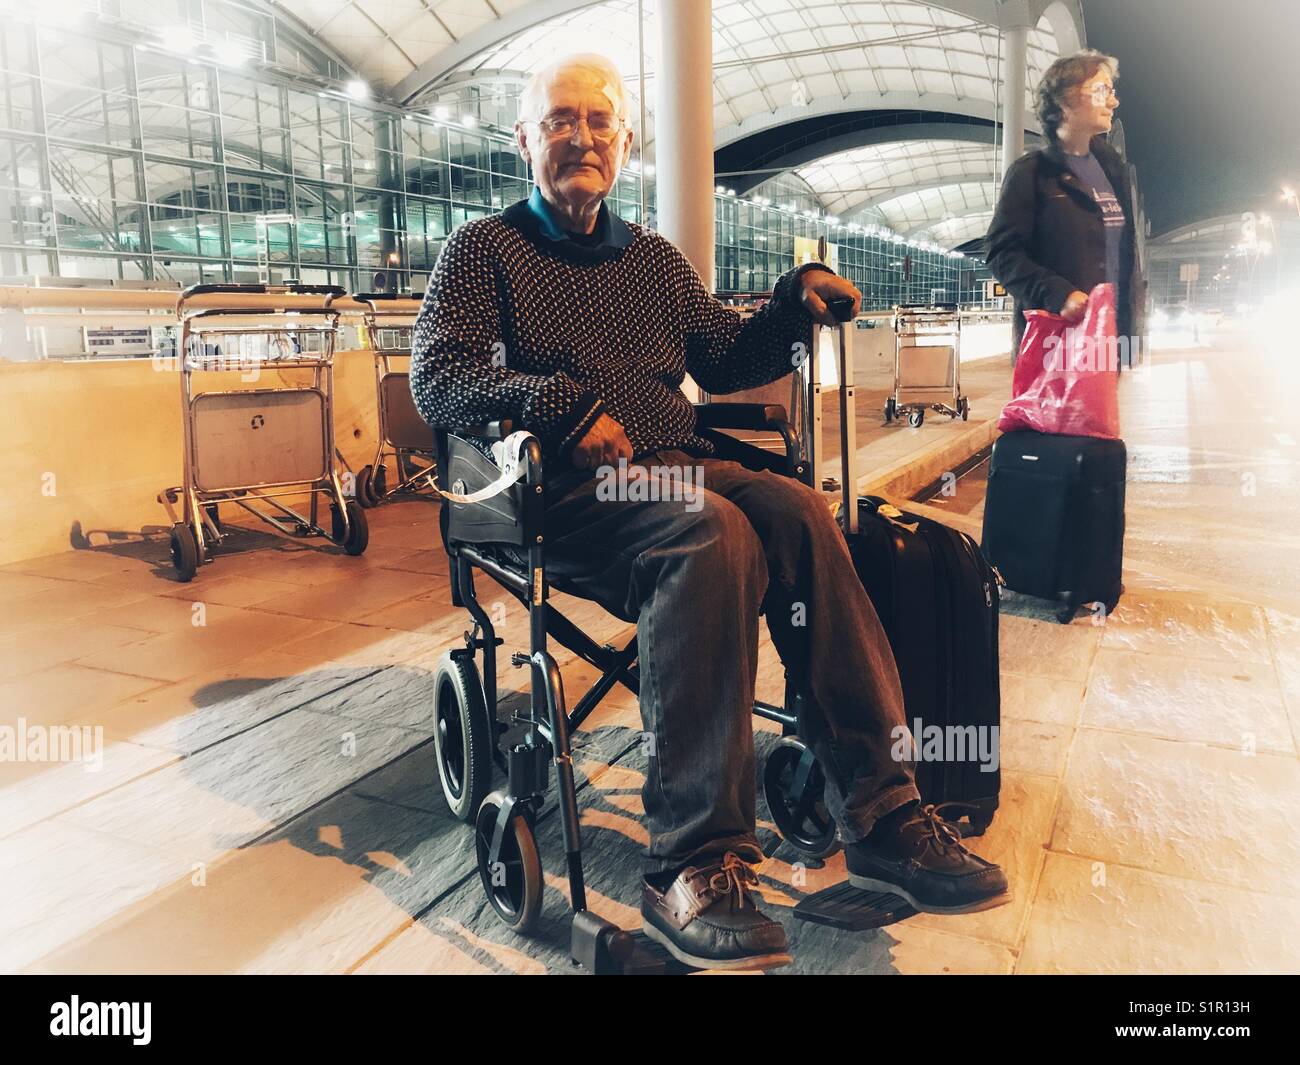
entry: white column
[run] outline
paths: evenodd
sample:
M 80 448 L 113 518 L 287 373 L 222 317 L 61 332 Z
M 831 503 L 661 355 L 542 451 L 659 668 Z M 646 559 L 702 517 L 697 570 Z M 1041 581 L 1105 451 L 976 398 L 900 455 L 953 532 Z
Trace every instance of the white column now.
M 1005 175 L 1010 166 L 1024 153 L 1025 144 L 1026 108 L 1027 41 L 1029 28 L 1027 21 L 1017 20 L 1016 24 L 1006 26 L 1003 31 L 1004 46 L 1002 90 L 1003 142 L 1001 164 L 1001 173 Z
M 711 0 L 658 0 L 659 53 L 655 73 L 656 188 L 658 232 L 677 245 L 695 267 L 709 292 L 714 289 L 715 223 L 714 208 L 712 44 Z

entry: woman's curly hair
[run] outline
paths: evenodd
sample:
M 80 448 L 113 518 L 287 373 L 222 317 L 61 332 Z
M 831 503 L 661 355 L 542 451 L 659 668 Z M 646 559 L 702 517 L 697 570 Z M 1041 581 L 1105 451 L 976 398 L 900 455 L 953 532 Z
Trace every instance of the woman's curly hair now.
M 1057 141 L 1057 132 L 1064 118 L 1062 105 L 1068 90 L 1085 83 L 1101 69 L 1105 68 L 1113 80 L 1118 77 L 1119 64 L 1116 58 L 1092 49 L 1087 49 L 1069 56 L 1061 57 L 1051 64 L 1044 74 L 1037 91 L 1036 100 L 1036 111 L 1044 134 L 1052 144 Z

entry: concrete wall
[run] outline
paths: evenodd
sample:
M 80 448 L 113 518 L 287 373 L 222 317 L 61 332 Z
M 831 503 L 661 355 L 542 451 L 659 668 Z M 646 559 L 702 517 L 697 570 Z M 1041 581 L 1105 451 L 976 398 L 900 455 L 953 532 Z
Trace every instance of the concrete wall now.
M 143 531 L 167 526 L 166 512 L 155 499 L 161 488 L 181 484 L 182 438 L 178 373 L 156 368 L 149 359 L 99 361 L 0 363 L 0 488 L 0 564 L 67 550 L 73 545 L 73 530 L 77 526 L 97 544 L 105 543 L 105 533 L 138 535 Z M 373 459 L 377 422 L 373 366 L 370 351 L 339 352 L 335 364 L 335 429 L 337 446 L 355 471 Z M 303 372 L 263 373 L 257 383 L 239 383 L 238 374 L 220 374 L 222 388 L 274 387 L 291 374 L 299 381 Z
M 101 545 L 109 535 L 164 531 L 168 516 L 155 497 L 162 488 L 181 484 L 182 438 L 178 377 L 176 371 L 156 368 L 148 358 L 98 361 L 0 362 L 0 484 L 0 564 L 62 551 L 74 546 L 74 528 Z M 337 444 L 354 471 L 373 459 L 377 419 L 372 360 L 369 351 L 339 352 L 335 366 L 335 428 Z M 860 385 L 885 387 L 893 375 L 893 330 L 884 327 L 854 331 L 856 377 Z M 964 333 L 962 362 L 1008 350 L 1009 326 L 1004 322 L 969 326 Z M 789 379 L 752 392 L 723 398 L 789 404 Z M 223 388 L 273 387 L 284 375 L 265 373 L 257 383 L 241 383 L 235 373 L 199 387 Z M 835 363 L 829 343 L 823 353 L 823 379 L 833 388 Z

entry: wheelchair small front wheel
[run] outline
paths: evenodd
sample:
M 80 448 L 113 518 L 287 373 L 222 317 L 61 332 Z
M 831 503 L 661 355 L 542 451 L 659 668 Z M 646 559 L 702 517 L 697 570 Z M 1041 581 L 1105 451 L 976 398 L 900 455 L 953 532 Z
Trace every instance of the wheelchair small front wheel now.
M 825 781 L 822 770 L 811 750 L 797 736 L 788 736 L 781 739 L 765 761 L 763 780 L 765 798 L 773 819 L 783 839 L 803 854 L 812 858 L 823 858 L 833 853 L 838 846 L 835 822 L 826 808 L 824 799 Z
M 489 903 L 503 922 L 517 934 L 529 935 L 535 927 L 540 913 L 543 884 L 541 863 L 532 826 L 525 814 L 516 808 L 503 837 L 498 860 L 492 863 L 490 852 L 496 825 L 505 797 L 501 791 L 488 794 L 478 811 L 475 834 L 477 861 L 480 880 Z
M 492 767 L 492 735 L 478 670 L 472 660 L 448 652 L 439 660 L 434 677 L 434 732 L 436 760 L 444 798 L 452 814 L 467 824 L 473 820 L 490 788 Z

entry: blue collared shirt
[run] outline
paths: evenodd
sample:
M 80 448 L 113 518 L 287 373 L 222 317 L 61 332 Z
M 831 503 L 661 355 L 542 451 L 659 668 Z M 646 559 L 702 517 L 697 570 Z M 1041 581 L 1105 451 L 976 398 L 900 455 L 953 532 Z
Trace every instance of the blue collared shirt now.
M 567 241 L 576 246 L 601 250 L 610 249 L 622 250 L 630 246 L 636 237 L 626 223 L 610 210 L 606 202 L 602 201 L 594 232 L 600 237 L 595 245 L 580 244 L 559 224 L 552 209 L 541 193 L 540 188 L 535 184 L 527 201 L 528 210 L 536 217 L 542 235 L 552 241 Z

